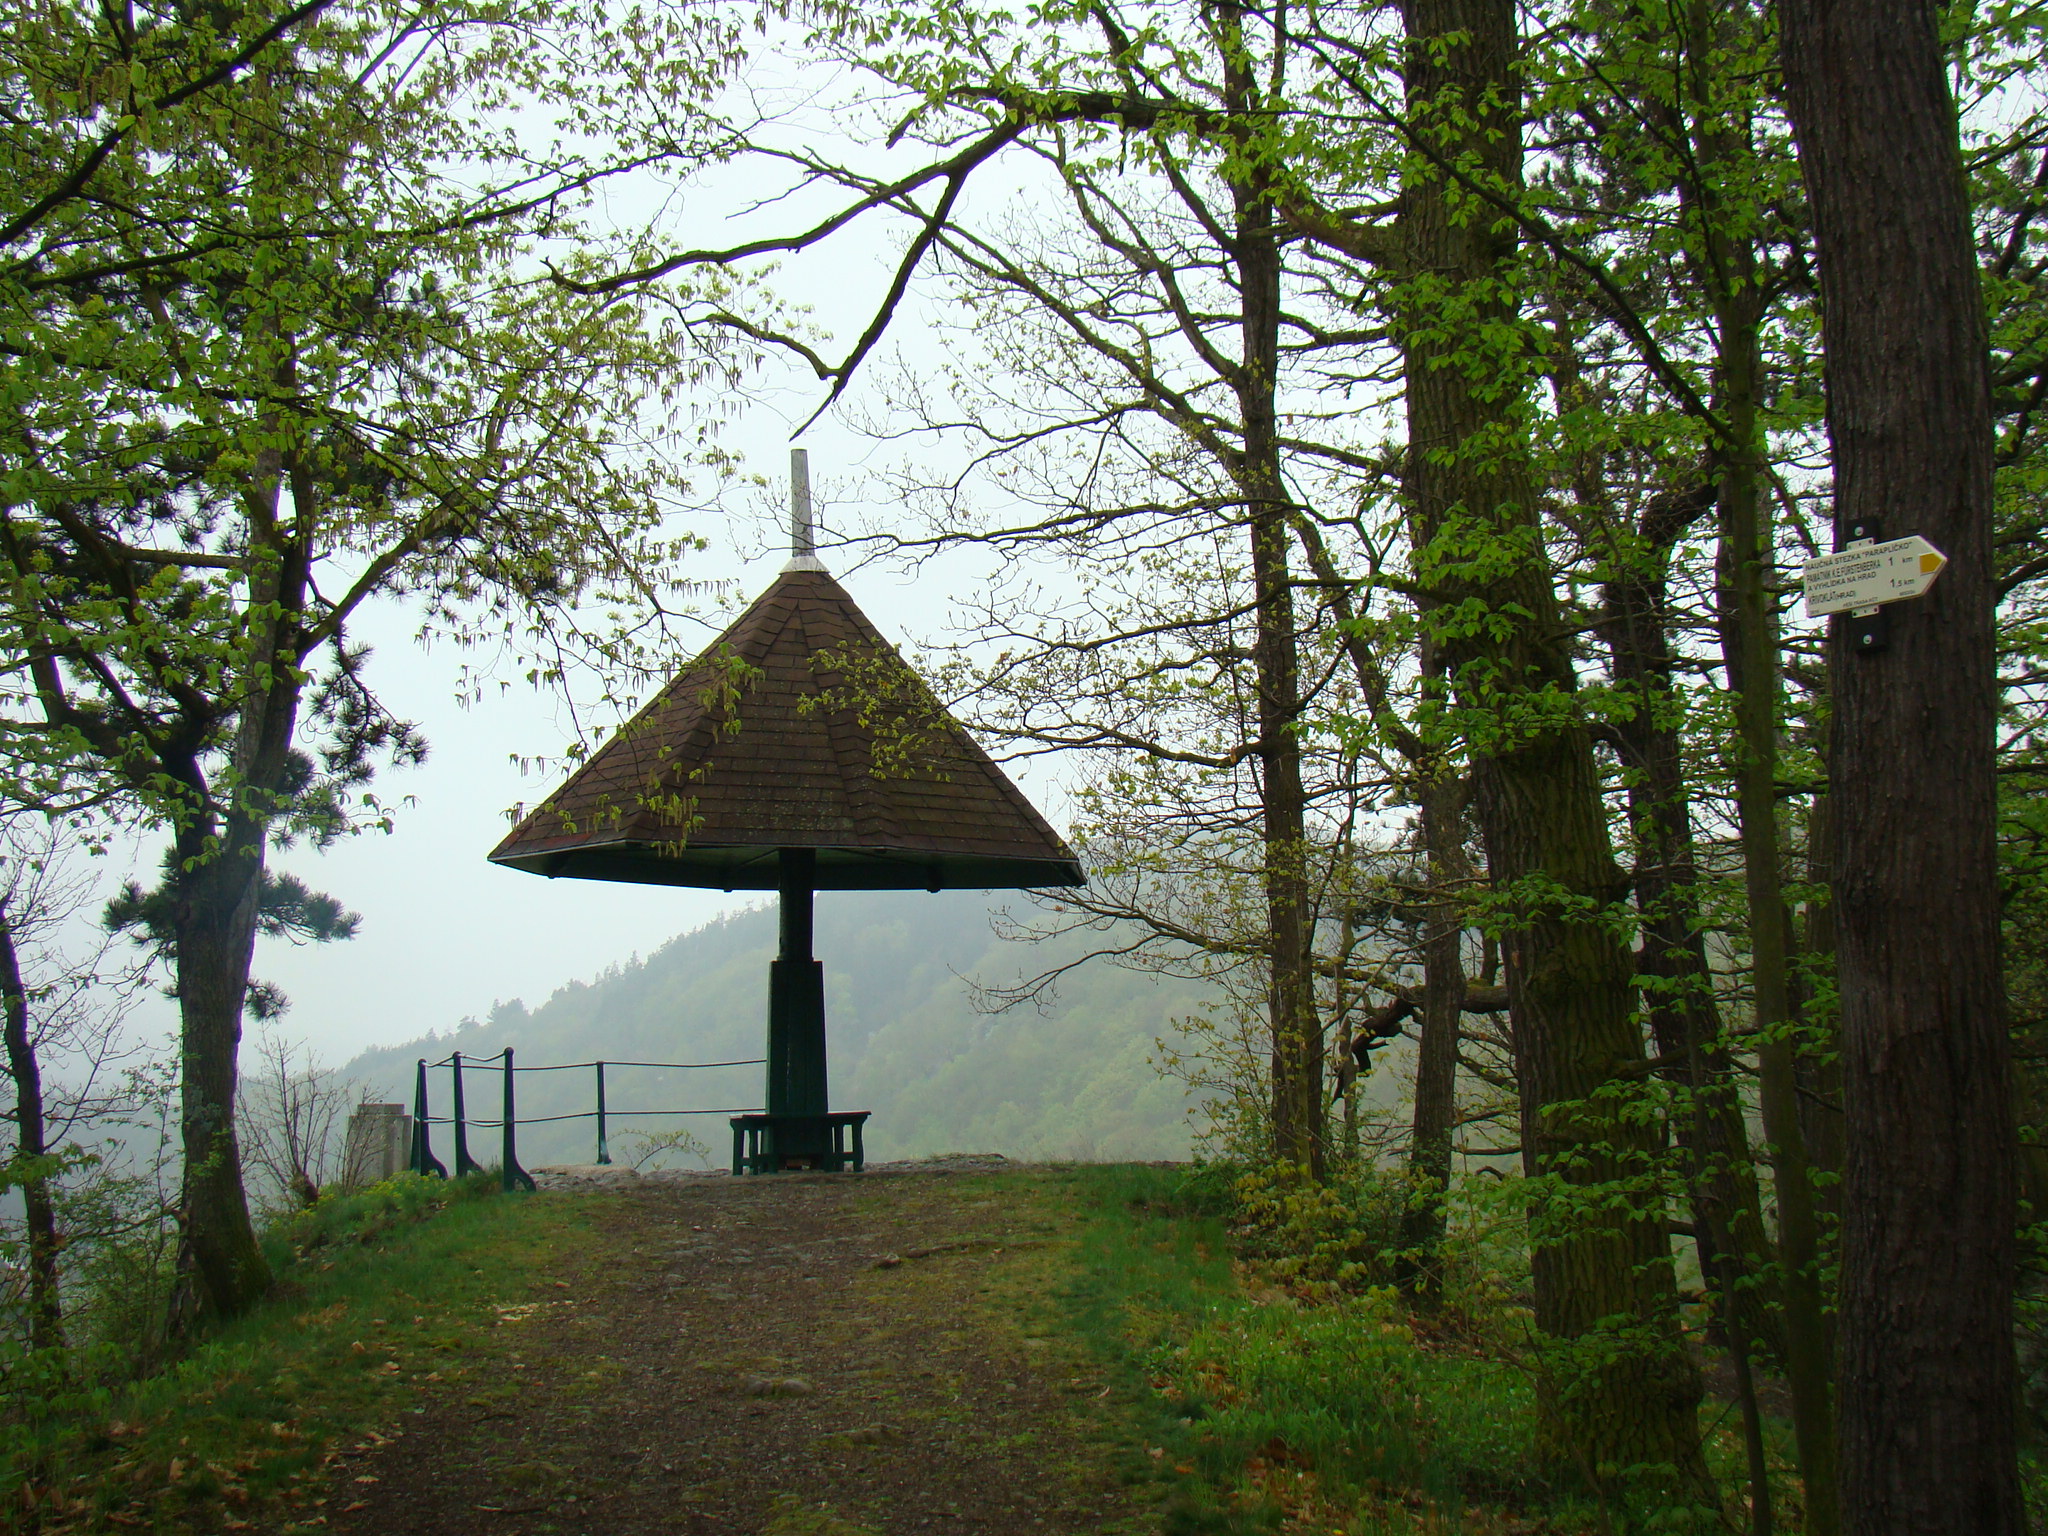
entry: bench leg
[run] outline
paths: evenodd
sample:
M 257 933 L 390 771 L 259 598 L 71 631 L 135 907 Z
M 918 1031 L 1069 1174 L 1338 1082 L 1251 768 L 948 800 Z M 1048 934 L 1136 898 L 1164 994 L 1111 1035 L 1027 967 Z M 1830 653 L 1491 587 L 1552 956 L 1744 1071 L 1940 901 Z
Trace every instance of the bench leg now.
M 864 1171 L 864 1164 L 862 1126 L 861 1122 L 854 1122 L 852 1126 L 853 1147 L 852 1166 L 854 1172 Z

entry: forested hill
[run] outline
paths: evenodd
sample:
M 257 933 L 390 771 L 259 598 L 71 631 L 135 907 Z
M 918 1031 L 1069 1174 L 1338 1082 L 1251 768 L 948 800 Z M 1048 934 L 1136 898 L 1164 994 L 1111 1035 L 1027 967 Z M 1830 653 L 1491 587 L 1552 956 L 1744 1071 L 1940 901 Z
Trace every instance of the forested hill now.
M 1007 983 L 1085 951 L 1084 935 L 1033 946 L 999 938 L 991 927 L 991 908 L 1024 906 L 1023 897 L 887 892 L 818 895 L 816 951 L 824 962 L 833 1107 L 873 1110 L 866 1146 L 875 1159 L 975 1149 L 1036 1158 L 1148 1159 L 1186 1156 L 1190 1141 L 1186 1096 L 1152 1070 L 1153 1042 L 1206 1000 L 1200 987 L 1092 962 L 1066 975 L 1050 1003 L 993 1016 L 975 1010 L 970 982 Z M 362 1054 L 344 1071 L 394 1098 L 410 1099 L 415 1060 L 514 1047 L 521 1065 L 592 1060 L 718 1060 L 762 1055 L 769 962 L 778 938 L 773 905 L 713 923 L 587 983 L 571 982 L 537 1008 L 506 1001 L 454 1032 Z M 692 1072 L 616 1071 L 607 1074 L 611 1109 L 755 1107 L 761 1102 L 761 1067 Z M 592 1108 L 593 1073 L 520 1073 L 520 1119 Z M 588 1161 L 592 1154 L 591 1121 L 521 1129 L 522 1162 Z M 633 1149 L 619 1139 L 626 1128 L 686 1125 L 721 1159 L 730 1133 L 718 1116 L 614 1121 L 614 1156 Z M 499 1079 L 469 1074 L 470 1113 L 495 1118 Z M 433 1073 L 434 1113 L 446 1113 L 449 1072 Z

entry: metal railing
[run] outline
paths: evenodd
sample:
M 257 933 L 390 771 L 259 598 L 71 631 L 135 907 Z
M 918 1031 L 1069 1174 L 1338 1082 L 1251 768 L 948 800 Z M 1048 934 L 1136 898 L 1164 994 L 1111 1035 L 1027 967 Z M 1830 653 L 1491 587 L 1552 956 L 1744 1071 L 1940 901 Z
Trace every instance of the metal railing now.
M 469 1153 L 469 1127 L 499 1127 L 502 1132 L 501 1178 L 503 1190 L 536 1188 L 533 1179 L 518 1163 L 516 1145 L 517 1117 L 515 1087 L 515 1073 L 595 1069 L 595 1108 L 589 1111 L 530 1117 L 523 1123 L 530 1125 L 596 1118 L 596 1163 L 609 1166 L 608 1120 L 615 1118 L 710 1115 L 730 1116 L 760 1113 L 757 1108 L 609 1110 L 606 1095 L 606 1068 L 684 1070 L 763 1065 L 764 1058 L 710 1062 L 593 1061 L 522 1067 L 515 1065 L 514 1050 L 508 1047 L 493 1055 L 467 1058 L 459 1051 L 435 1063 L 418 1058 L 413 1113 L 413 1139 L 409 1167 L 416 1173 L 446 1178 L 450 1172 L 432 1152 L 430 1127 L 437 1124 L 453 1127 L 454 1176 L 486 1171 Z M 463 1072 L 488 1068 L 502 1061 L 502 1112 L 497 1120 L 468 1116 Z M 440 1118 L 431 1114 L 428 1094 L 429 1070 L 450 1068 L 451 1114 Z

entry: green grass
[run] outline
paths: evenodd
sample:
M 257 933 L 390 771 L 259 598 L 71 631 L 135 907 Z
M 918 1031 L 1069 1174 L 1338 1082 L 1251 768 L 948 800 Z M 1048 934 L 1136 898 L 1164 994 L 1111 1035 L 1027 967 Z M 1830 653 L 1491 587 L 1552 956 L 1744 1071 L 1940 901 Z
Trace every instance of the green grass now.
M 173 1366 L 131 1387 L 53 1392 L 41 1418 L 8 1424 L 0 1454 L 0 1528 L 48 1535 L 117 1529 L 207 1533 L 245 1528 L 248 1509 L 269 1499 L 309 1500 L 320 1496 L 323 1469 L 336 1451 L 404 1411 L 400 1401 L 420 1382 L 459 1381 L 474 1362 L 495 1352 L 496 1311 L 553 1291 L 549 1265 L 588 1231 L 590 1203 L 495 1196 L 494 1180 L 432 1181 L 405 1176 L 363 1192 L 326 1199 L 266 1239 L 278 1276 L 273 1295 L 253 1313 L 209 1335 Z
M 1530 1386 L 1512 1365 L 1420 1343 L 1393 1298 L 1375 1292 L 1304 1307 L 1278 1292 L 1246 1293 L 1229 1261 L 1230 1243 L 1214 1197 L 1173 1169 L 1105 1165 L 1070 1170 L 1070 1191 L 1089 1213 L 1070 1282 L 1053 1303 L 1096 1352 L 1120 1370 L 1144 1441 L 1140 1453 L 1166 1485 L 1165 1530 L 1172 1536 L 1244 1536 L 1283 1528 L 1352 1533 L 1493 1531 L 1552 1497 L 1535 1470 Z

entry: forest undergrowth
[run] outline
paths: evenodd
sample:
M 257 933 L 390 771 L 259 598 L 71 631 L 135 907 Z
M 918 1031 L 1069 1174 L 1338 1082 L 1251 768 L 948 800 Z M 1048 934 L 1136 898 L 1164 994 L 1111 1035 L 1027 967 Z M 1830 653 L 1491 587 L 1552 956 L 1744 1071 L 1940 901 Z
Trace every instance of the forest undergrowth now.
M 1269 1532 L 1377 1536 L 1399 1532 L 1557 1533 L 1660 1528 L 1657 1510 L 1608 1510 L 1544 1466 L 1536 1444 L 1526 1258 L 1519 1242 L 1486 1237 L 1484 1223 L 1470 1221 L 1450 1245 L 1441 1302 L 1427 1315 L 1413 1311 L 1385 1280 L 1394 1209 L 1385 1184 L 1371 1178 L 1290 1193 L 1234 1164 L 1201 1168 L 1107 1165 L 1074 1168 L 1073 1192 L 1088 1214 L 1070 1283 L 1058 1295 L 1063 1316 L 1132 1378 L 1150 1454 L 1168 1483 L 1165 1529 L 1172 1536 Z M 1737 1416 L 1726 1401 L 1711 1401 L 1702 1419 L 1708 1462 L 1724 1491 L 1742 1487 L 1743 1454 Z M 1778 1517 L 1796 1523 L 1799 1501 L 1788 1423 L 1768 1419 Z M 1731 1494 L 1723 1519 L 1747 1526 L 1746 1512 Z

